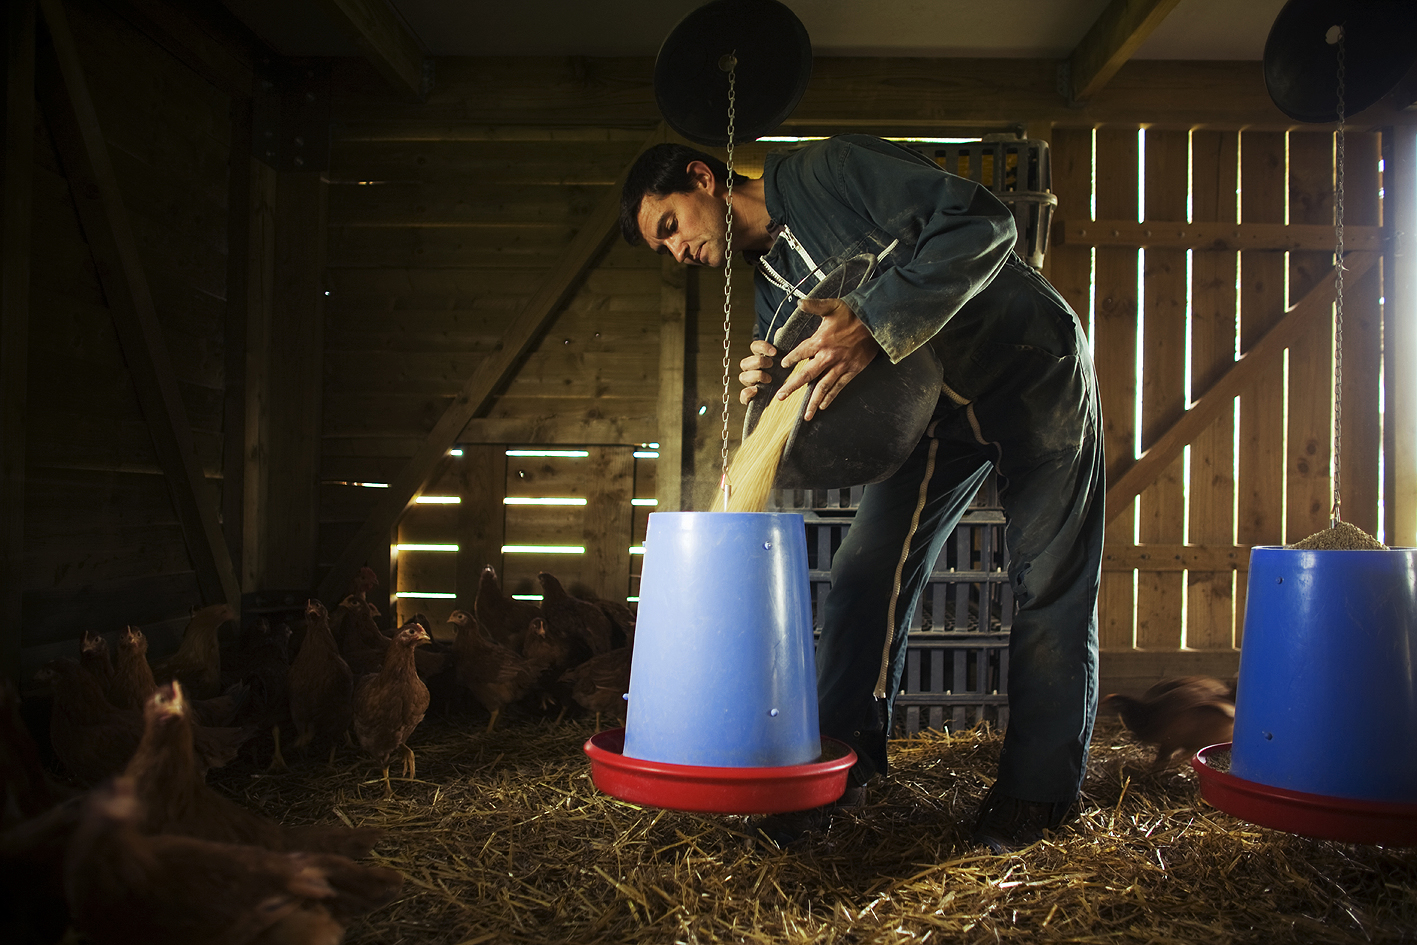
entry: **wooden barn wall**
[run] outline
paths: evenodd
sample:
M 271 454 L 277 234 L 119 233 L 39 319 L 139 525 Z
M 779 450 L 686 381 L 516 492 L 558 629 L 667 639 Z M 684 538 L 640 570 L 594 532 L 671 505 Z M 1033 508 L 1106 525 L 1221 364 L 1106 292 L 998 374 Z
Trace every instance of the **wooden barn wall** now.
M 201 590 L 112 319 L 48 125 L 41 119 L 35 124 L 23 549 L 23 664 L 27 670 L 60 653 L 76 654 L 79 631 L 115 632 L 126 622 L 144 627 L 158 653 L 174 644 L 191 607 L 203 603 Z M 100 4 L 87 0 L 70 0 L 65 5 L 189 419 L 199 460 L 214 500 L 221 484 L 224 377 L 223 327 L 226 292 L 227 166 L 231 135 L 230 100 Z
M 1104 127 L 1055 130 L 1051 142 L 1062 226 L 1090 220 L 1143 222 L 1136 240 L 1077 241 L 1064 237 L 1049 260 L 1052 279 L 1089 326 L 1102 395 L 1109 476 L 1113 484 L 1244 352 L 1331 272 L 1332 252 L 1307 243 L 1305 249 L 1243 249 L 1197 238 L 1144 246 L 1171 223 L 1334 224 L 1334 136 L 1321 131 L 1175 131 Z M 1254 545 L 1292 543 L 1328 526 L 1332 490 L 1335 332 L 1331 318 L 1312 318 L 1289 347 L 1262 365 L 1240 395 L 1133 500 L 1110 506 L 1099 619 L 1105 688 L 1137 690 L 1161 675 L 1234 672 L 1243 631 L 1248 554 Z M 1381 334 L 1380 267 L 1347 285 L 1343 324 L 1343 446 L 1341 456 L 1343 518 L 1374 534 L 1378 532 Z M 1346 221 L 1354 227 L 1380 223 L 1379 135 L 1359 133 L 1347 137 Z

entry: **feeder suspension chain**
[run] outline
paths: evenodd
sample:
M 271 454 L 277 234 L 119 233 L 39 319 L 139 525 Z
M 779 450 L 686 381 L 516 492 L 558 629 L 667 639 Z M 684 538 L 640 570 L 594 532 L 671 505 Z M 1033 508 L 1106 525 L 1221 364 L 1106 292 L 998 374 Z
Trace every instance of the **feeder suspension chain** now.
M 1331 525 L 1336 526 L 1341 520 L 1341 457 L 1343 334 L 1344 294 L 1345 132 L 1346 28 L 1340 24 L 1337 40 L 1337 114 L 1335 204 L 1335 343 L 1334 366 L 1333 499 Z
M 722 488 L 726 510 L 728 497 L 728 460 L 729 414 L 731 371 L 730 367 L 732 266 L 733 209 L 735 107 L 736 103 L 736 53 L 730 53 L 727 58 L 728 87 L 726 186 L 725 280 L 724 285 L 722 431 L 721 442 Z

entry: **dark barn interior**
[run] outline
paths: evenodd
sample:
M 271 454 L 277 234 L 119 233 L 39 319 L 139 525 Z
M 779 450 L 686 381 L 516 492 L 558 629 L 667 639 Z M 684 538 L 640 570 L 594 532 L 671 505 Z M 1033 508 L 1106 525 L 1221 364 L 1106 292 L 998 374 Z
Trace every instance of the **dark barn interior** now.
M 76 894 L 114 871 L 75 866 L 74 823 L 100 800 L 116 818 L 130 787 L 92 788 L 125 768 L 90 757 L 120 738 L 105 728 L 74 736 L 64 674 L 100 647 L 153 668 L 126 717 L 133 744 L 180 679 L 177 716 L 243 732 L 239 746 L 196 745 L 195 785 L 236 806 L 288 830 L 270 849 L 349 853 L 358 867 L 321 866 L 336 892 L 281 893 L 304 924 L 247 929 L 243 911 L 163 941 L 562 942 L 1417 941 L 1417 861 L 1410 850 L 1308 839 L 1251 825 L 1206 805 L 1186 764 L 1163 765 L 1110 714 L 1099 719 L 1078 818 L 1062 836 L 1002 857 L 970 845 L 967 819 L 989 787 L 1008 713 L 1008 638 L 1014 610 L 997 482 L 988 480 L 941 553 L 913 619 L 887 786 L 816 842 L 779 848 L 754 835 L 754 820 L 655 810 L 597 793 L 579 746 L 623 714 L 620 692 L 589 703 L 562 691 L 483 698 L 462 682 L 458 621 L 551 619 L 551 575 L 621 644 L 633 627 L 650 513 L 709 510 L 719 487 L 725 410 L 730 451 L 740 445 L 744 407 L 725 393 L 727 328 L 736 364 L 754 330 L 752 278 L 735 278 L 726 319 L 722 270 L 686 266 L 620 239 L 619 193 L 631 162 L 653 144 L 682 140 L 658 110 L 652 80 L 658 44 L 700 0 L 501 5 L 405 0 L 11 0 L 6 5 L 0 293 L 0 665 L 7 680 L 1 849 L 5 941 L 150 941 L 70 914 Z M 1238 674 L 1252 548 L 1291 544 L 1328 527 L 1335 492 L 1346 520 L 1394 548 L 1417 546 L 1417 105 L 1417 70 L 1372 104 L 1337 121 L 1296 122 L 1270 100 L 1261 59 L 1282 0 L 1004 0 L 991 4 L 785 0 L 811 33 L 814 58 L 805 96 L 768 140 L 738 142 L 735 169 L 757 178 L 767 151 L 850 131 L 900 140 L 952 172 L 1015 195 L 1021 249 L 1078 314 L 1097 366 L 1106 436 L 1106 538 L 1099 602 L 1099 692 L 1139 695 L 1166 678 Z M 376 752 L 337 726 L 310 741 L 288 702 L 303 685 L 295 658 L 311 635 L 333 636 L 359 680 L 405 654 L 430 693 L 425 721 Z M 804 515 L 815 626 L 861 488 L 777 490 L 771 507 Z M 1336 218 L 1343 222 L 1342 331 L 1334 326 Z M 420 617 L 431 640 L 393 639 Z

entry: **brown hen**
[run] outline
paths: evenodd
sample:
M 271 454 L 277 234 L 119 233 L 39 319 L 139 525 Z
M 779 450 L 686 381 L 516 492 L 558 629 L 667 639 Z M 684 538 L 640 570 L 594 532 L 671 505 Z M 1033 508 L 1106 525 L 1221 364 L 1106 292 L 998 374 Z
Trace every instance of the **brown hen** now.
M 528 657 L 492 640 L 481 628 L 477 619 L 465 611 L 455 609 L 448 620 L 457 629 L 453 646 L 454 670 L 458 684 L 471 692 L 474 698 L 491 714 L 486 731 L 491 732 L 503 707 L 527 696 L 537 685 L 548 665 L 541 656 Z
M 144 725 L 141 713 L 116 708 L 104 698 L 95 680 L 72 659 L 60 658 L 49 663 L 36 674 L 36 679 L 50 683 L 54 691 L 50 730 L 51 743 L 61 762 L 77 779 L 93 784 L 122 770 L 134 753 L 141 739 Z M 251 729 L 198 727 L 194 731 L 194 741 L 201 771 L 225 765 L 235 757 L 239 748 L 250 736 Z
M 113 684 L 110 688 L 109 701 L 119 708 L 141 711 L 158 686 L 146 658 L 148 642 L 141 630 L 134 626 L 128 626 L 119 634 L 118 653 Z M 239 681 L 220 696 L 209 699 L 189 700 L 187 704 L 194 721 L 200 725 L 211 727 L 226 726 L 234 721 L 247 693 L 247 687 Z
M 145 727 L 142 741 L 123 773 L 132 781 L 142 812 L 134 823 L 145 833 L 162 833 L 195 837 L 218 842 L 247 844 L 270 849 L 333 853 L 354 857 L 366 855 L 382 832 L 371 828 L 349 828 L 342 826 L 315 826 L 287 828 L 220 795 L 207 786 L 195 763 L 191 721 L 180 683 L 165 684 L 152 694 L 144 709 Z
M 627 645 L 592 658 L 562 674 L 560 682 L 570 687 L 571 698 L 585 709 L 595 713 L 598 730 L 602 713 L 623 717 L 625 704 L 624 697 L 629 688 L 632 659 L 632 649 Z
M 90 796 L 71 841 L 65 871 L 65 885 L 76 926 L 98 945 L 242 945 L 249 943 L 337 943 L 342 941 L 344 923 L 391 900 L 401 885 L 403 876 L 392 870 L 362 865 L 332 854 L 283 853 L 250 846 L 217 843 L 184 836 L 144 836 L 136 826 L 142 815 L 131 780 L 124 778 Z
M 299 652 L 291 666 L 288 679 L 291 716 L 297 735 L 294 747 L 303 748 L 318 738 L 331 741 L 330 759 L 333 763 L 336 740 L 347 734 L 352 718 L 353 675 L 346 661 L 341 657 L 329 627 L 327 610 L 320 601 L 311 599 L 307 604 L 307 630 Z
M 1177 751 L 1184 749 L 1187 756 L 1206 746 L 1231 740 L 1234 726 L 1234 704 L 1229 698 L 1227 685 L 1210 677 L 1194 676 L 1160 681 L 1139 698 L 1113 693 L 1101 700 L 1100 708 L 1118 711 L 1125 726 L 1141 741 L 1158 747 L 1152 770 L 1161 770 L 1168 766 Z
M 272 629 L 263 618 L 258 618 L 245 636 L 242 646 L 232 661 L 251 691 L 237 718 L 261 731 L 270 730 L 274 749 L 268 770 L 283 770 L 287 767 L 280 748 L 280 725 L 290 720 L 290 705 L 288 679 L 290 667 L 289 654 L 290 627 L 283 623 Z
M 390 759 L 395 751 L 403 751 L 403 777 L 417 777 L 413 752 L 405 742 L 423 718 L 429 704 L 428 689 L 416 671 L 414 655 L 417 647 L 430 641 L 429 633 L 419 624 L 411 622 L 401 629 L 389 646 L 380 673 L 362 678 L 355 690 L 353 722 L 358 743 L 382 767 L 386 796 L 392 795 L 389 773 Z
M 532 620 L 542 616 L 541 609 L 531 602 L 516 600 L 503 594 L 495 569 L 490 565 L 485 565 L 481 573 L 478 590 L 472 613 L 493 641 L 517 651 L 521 650 L 523 637 Z
M 221 676 L 219 628 L 236 618 L 234 612 L 228 604 L 216 604 L 194 611 L 185 631 L 177 652 L 152 666 L 153 676 L 159 683 L 178 679 L 194 700 L 219 696 Z
M 108 696 L 114 673 L 114 666 L 107 640 L 101 635 L 85 630 L 81 633 L 80 650 L 80 664 L 92 674 L 99 683 L 102 691 Z
M 564 636 L 574 636 L 584 641 L 592 655 L 598 655 L 608 652 L 612 647 L 612 624 L 610 618 L 596 604 L 571 596 L 555 576 L 547 572 L 539 572 L 538 577 L 543 589 L 542 615 L 554 633 Z

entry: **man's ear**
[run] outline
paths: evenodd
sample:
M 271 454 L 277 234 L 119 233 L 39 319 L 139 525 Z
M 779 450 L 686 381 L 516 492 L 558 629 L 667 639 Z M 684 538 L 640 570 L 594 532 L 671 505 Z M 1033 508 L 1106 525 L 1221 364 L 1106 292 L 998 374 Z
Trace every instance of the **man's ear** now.
M 696 160 L 689 163 L 686 169 L 688 174 L 695 184 L 711 193 L 715 190 L 717 183 L 714 172 L 704 162 Z

